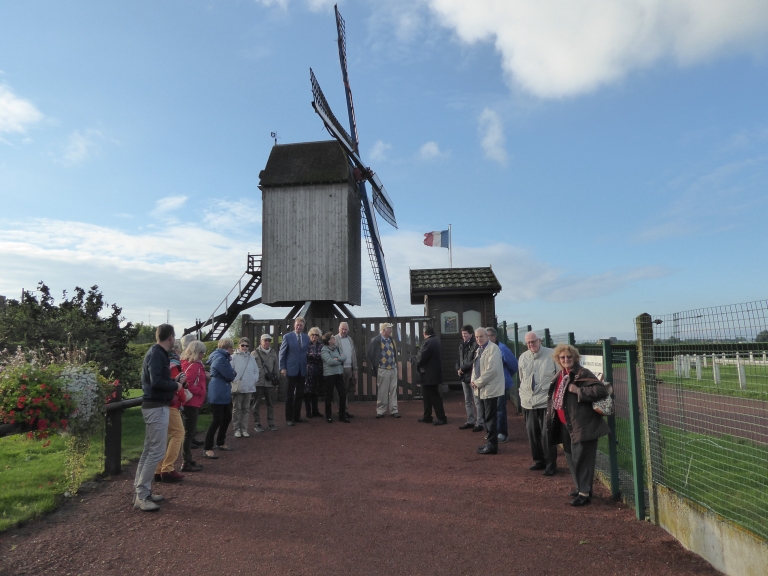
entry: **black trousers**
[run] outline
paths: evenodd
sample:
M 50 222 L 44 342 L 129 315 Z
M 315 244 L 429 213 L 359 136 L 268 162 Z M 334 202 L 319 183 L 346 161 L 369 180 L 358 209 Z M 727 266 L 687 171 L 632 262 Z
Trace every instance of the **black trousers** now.
M 498 430 L 497 421 L 498 397 L 481 400 L 483 408 L 485 423 L 485 429 L 487 433 L 487 444 L 491 445 L 493 448 L 498 449 Z
M 199 414 L 199 408 L 193 407 L 185 406 L 182 412 L 183 422 L 184 420 L 185 435 L 183 445 L 183 459 L 185 463 L 190 463 L 194 462 L 194 457 L 192 456 L 191 443 L 194 438 Z
M 439 391 L 439 385 L 422 385 L 422 391 L 424 410 L 423 416 L 424 420 L 432 420 L 432 412 L 434 407 L 435 416 L 439 420 L 446 420 L 446 417 L 442 398 Z
M 307 417 L 311 415 L 319 415 L 319 411 L 318 404 L 319 395 L 314 393 L 310 394 L 305 393 L 304 397 L 304 401 Z
M 556 472 L 557 468 L 557 443 L 550 443 L 547 430 L 546 421 L 546 408 L 541 408 L 537 409 L 523 409 L 526 427 L 532 458 L 536 464 L 544 465 L 547 471 Z
M 343 374 L 336 374 L 334 375 L 324 376 L 325 392 L 325 415 L 327 419 L 332 416 L 332 404 L 334 397 L 334 390 L 337 391 L 339 398 L 339 418 L 346 417 L 346 410 L 347 392 L 343 378 Z
M 598 439 L 579 442 L 572 442 L 568 431 L 565 425 L 561 425 L 563 446 L 569 468 L 571 472 L 575 487 L 581 494 L 591 494 L 594 473 L 596 464 L 596 457 L 598 446 Z
M 226 433 L 232 419 L 232 411 L 233 407 L 231 402 L 227 404 L 211 404 L 210 406 L 213 419 L 207 431 L 204 446 L 204 450 L 212 450 L 214 446 L 214 436 L 216 436 L 216 445 L 219 446 L 226 444 Z
M 298 375 L 288 377 L 288 382 L 285 407 L 286 421 L 298 421 L 301 416 L 301 408 L 304 396 L 305 376 Z

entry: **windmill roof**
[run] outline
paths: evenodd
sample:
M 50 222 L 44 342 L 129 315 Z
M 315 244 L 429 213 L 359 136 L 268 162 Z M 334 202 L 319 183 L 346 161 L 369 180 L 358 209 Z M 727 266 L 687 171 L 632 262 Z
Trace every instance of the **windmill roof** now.
M 447 268 L 410 270 L 411 304 L 422 304 L 424 295 L 441 294 L 461 294 L 477 292 L 491 293 L 499 293 L 502 288 L 492 269 L 488 267 L 480 267 L 476 268 Z
M 343 149 L 335 140 L 327 141 L 287 144 L 273 146 L 265 168 L 260 173 L 260 186 L 282 186 L 306 184 L 319 184 L 347 182 L 349 178 L 349 168 L 347 156 Z

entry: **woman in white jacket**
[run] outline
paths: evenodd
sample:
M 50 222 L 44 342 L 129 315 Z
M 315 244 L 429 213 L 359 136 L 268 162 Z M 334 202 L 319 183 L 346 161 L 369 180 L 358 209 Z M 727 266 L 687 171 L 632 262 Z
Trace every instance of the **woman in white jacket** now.
M 234 436 L 238 438 L 243 437 L 249 437 L 248 430 L 248 422 L 251 398 L 256 391 L 256 384 L 259 378 L 259 371 L 256 361 L 250 354 L 250 343 L 248 338 L 242 337 L 239 342 L 239 347 L 232 357 L 232 366 L 236 373 L 235 379 L 232 383 L 233 421 Z

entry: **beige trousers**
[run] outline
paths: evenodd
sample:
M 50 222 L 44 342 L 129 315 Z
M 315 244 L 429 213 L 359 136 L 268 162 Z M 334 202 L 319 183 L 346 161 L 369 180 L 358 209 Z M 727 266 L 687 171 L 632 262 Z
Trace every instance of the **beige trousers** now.
M 397 398 L 397 369 L 384 369 L 380 367 L 377 374 L 377 402 L 376 411 L 378 415 L 382 415 L 389 409 L 390 414 L 394 414 L 398 413 Z
M 171 472 L 175 469 L 174 465 L 180 454 L 185 434 L 181 413 L 178 408 L 170 408 L 168 431 L 168 443 L 164 459 L 156 468 L 155 473 Z

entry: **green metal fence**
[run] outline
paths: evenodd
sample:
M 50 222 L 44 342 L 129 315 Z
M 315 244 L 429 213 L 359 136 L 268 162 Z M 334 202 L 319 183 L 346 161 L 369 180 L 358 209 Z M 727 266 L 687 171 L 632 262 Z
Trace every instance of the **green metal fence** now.
M 657 484 L 667 487 L 764 538 L 768 538 L 768 390 L 768 300 L 750 303 L 695 310 L 653 317 L 645 313 L 637 318 L 639 366 L 645 411 L 643 417 L 647 435 L 646 456 L 651 489 Z M 651 516 L 656 519 L 652 493 Z

